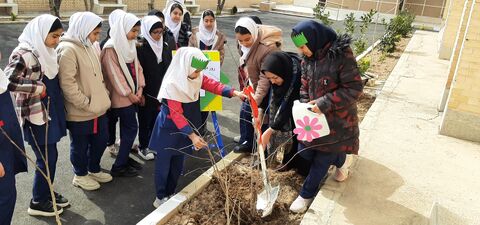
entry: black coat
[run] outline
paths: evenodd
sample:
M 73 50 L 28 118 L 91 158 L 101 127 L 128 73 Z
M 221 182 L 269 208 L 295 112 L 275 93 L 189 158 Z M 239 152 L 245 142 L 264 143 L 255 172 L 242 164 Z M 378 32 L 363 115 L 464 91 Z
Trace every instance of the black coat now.
M 288 69 L 292 71 L 292 74 L 287 75 L 292 78 L 285 84 L 285 88 L 278 87 L 278 91 L 276 90 L 277 86 L 272 84 L 272 94 L 270 100 L 270 110 L 269 123 L 271 128 L 275 130 L 286 131 L 293 131 L 293 119 L 292 112 L 293 102 L 299 99 L 299 95 L 301 83 L 301 58 L 297 54 L 293 53 L 287 53 L 292 61 L 292 69 Z M 288 81 L 285 78 L 284 82 Z M 278 73 L 277 76 L 281 74 Z
M 147 106 L 151 101 L 157 102 L 156 98 L 158 94 L 163 78 L 169 66 L 172 59 L 172 50 L 175 50 L 175 43 L 173 37 L 170 33 L 165 33 L 163 38 L 164 42 L 162 57 L 162 62 L 157 63 L 157 59 L 155 54 L 147 41 L 144 39 L 141 40 L 141 45 L 137 49 L 137 53 L 139 61 L 142 67 L 145 80 L 145 86 L 143 92 L 147 102 Z

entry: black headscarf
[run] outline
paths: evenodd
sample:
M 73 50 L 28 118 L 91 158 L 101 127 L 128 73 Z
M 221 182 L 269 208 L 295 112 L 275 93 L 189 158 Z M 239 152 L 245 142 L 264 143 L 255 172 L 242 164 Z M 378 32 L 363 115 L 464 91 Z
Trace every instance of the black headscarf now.
M 163 19 L 165 18 L 163 13 L 160 11 L 156 9 L 151 10 L 150 13 L 149 11 L 147 15 L 154 15 L 160 18 L 164 18 Z
M 284 82 L 280 86 L 272 84 L 272 88 L 275 96 L 281 96 L 285 95 L 291 85 L 293 73 L 293 63 L 291 57 L 285 52 L 279 51 L 271 53 L 265 58 L 263 63 L 261 67 L 261 71 L 263 72 L 267 71 L 272 73 L 282 78 Z
M 292 30 L 292 36 L 294 36 L 303 33 L 307 40 L 308 41 L 307 46 L 311 52 L 315 54 L 319 50 L 324 48 L 326 44 L 330 43 L 336 40 L 337 36 L 334 30 L 322 24 L 312 20 L 306 20 L 308 21 L 303 21 L 297 24 Z

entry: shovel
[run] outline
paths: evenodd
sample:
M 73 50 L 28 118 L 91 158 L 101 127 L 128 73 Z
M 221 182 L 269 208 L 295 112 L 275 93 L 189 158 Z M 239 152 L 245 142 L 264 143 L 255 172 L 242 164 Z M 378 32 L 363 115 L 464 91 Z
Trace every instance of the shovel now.
M 260 156 L 261 169 L 262 175 L 262 179 L 264 184 L 264 188 L 261 193 L 257 195 L 257 202 L 256 207 L 257 211 L 261 211 L 262 213 L 262 218 L 267 216 L 271 214 L 272 211 L 280 190 L 280 186 L 278 185 L 274 187 L 271 186 L 267 175 L 267 169 L 265 161 L 265 156 L 263 147 L 260 142 L 258 145 L 259 149 L 258 151 Z
M 260 155 L 260 162 L 261 166 L 262 178 L 264 184 L 264 188 L 261 193 L 257 195 L 257 202 L 256 207 L 257 211 L 262 211 L 262 218 L 267 216 L 271 214 L 273 210 L 274 203 L 275 203 L 278 196 L 280 190 L 280 186 L 272 187 L 268 179 L 266 162 L 265 161 L 265 156 L 261 138 L 262 138 L 262 134 L 261 125 L 259 125 L 254 128 L 257 130 L 258 137 L 258 144 L 257 142 L 259 157 Z M 258 112 L 258 106 L 252 95 L 254 92 L 253 87 L 249 86 L 243 91 L 248 97 L 252 111 L 253 116 L 254 120 L 258 117 L 259 113 Z

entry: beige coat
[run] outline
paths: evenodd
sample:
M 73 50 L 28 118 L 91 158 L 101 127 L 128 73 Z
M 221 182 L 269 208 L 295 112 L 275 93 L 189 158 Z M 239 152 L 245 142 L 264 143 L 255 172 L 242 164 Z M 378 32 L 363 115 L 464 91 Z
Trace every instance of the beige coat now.
M 65 100 L 66 116 L 67 121 L 72 121 L 79 122 L 91 120 L 103 115 L 109 109 L 111 104 L 108 92 L 105 85 L 99 59 L 96 50 L 92 47 L 85 47 L 79 42 L 71 39 L 63 38 L 57 49 L 59 64 L 59 79 Z
M 224 46 L 226 42 L 226 38 L 224 34 L 217 30 L 214 45 L 212 49 L 213 50 L 218 50 L 220 53 L 220 58 L 221 64 L 223 64 L 225 52 Z M 192 30 L 192 35 L 190 36 L 189 45 L 191 47 L 199 48 L 200 44 L 200 39 L 196 36 L 198 36 L 199 29 L 200 28 L 196 27 Z
M 248 56 L 245 61 L 246 70 L 248 78 L 252 83 L 255 93 L 254 97 L 259 107 L 270 89 L 270 82 L 265 75 L 261 73 L 261 66 L 266 56 L 270 53 L 274 51 L 280 50 L 282 43 L 282 32 L 279 28 L 272 26 L 263 25 L 259 25 L 259 33 L 257 39 L 251 48 Z

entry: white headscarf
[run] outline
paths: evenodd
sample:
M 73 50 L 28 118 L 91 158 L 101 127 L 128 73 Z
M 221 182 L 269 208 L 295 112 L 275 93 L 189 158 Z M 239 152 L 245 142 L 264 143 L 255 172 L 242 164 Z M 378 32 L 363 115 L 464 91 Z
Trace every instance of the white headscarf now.
M 200 49 L 192 47 L 183 47 L 178 49 L 163 79 L 158 96 L 158 100 L 166 99 L 178 101 L 184 103 L 194 102 L 198 100 L 200 91 L 202 85 L 203 73 L 200 73 L 200 76 L 193 80 L 192 80 L 187 77 L 197 70 L 191 66 L 192 58 L 194 57 L 201 60 L 208 60 Z
M 239 26 L 246 28 L 251 34 L 254 42 L 257 40 L 258 34 L 258 30 L 259 30 L 258 26 L 251 18 L 247 17 L 242 17 L 236 22 L 235 27 L 236 28 Z M 242 64 L 245 61 L 250 51 L 250 48 L 248 48 L 240 44 L 240 41 L 239 44 L 241 48 L 242 53 L 243 53 L 240 59 Z
M 117 21 L 118 23 L 118 21 L 122 15 L 123 16 L 126 12 L 120 9 L 115 9 L 117 10 L 112 11 L 109 16 L 109 25 L 111 29 Z
M 161 20 L 156 16 L 146 16 L 142 19 L 141 28 L 141 32 L 143 36 L 148 42 L 151 47 L 157 58 L 157 63 L 158 63 L 162 62 L 163 44 L 163 35 L 161 35 L 161 37 L 159 41 L 155 41 L 152 37 L 150 33 L 150 31 L 153 25 L 157 23 L 161 23 Z
M 4 74 L 3 70 L 0 69 L 0 94 L 2 94 L 6 91 L 8 87 L 9 81 L 5 74 Z
M 54 48 L 50 48 L 45 45 L 45 40 L 53 24 L 58 18 L 54 16 L 48 14 L 44 14 L 36 17 L 28 23 L 21 34 L 18 39 L 19 45 L 14 51 L 20 48 L 25 48 L 32 51 L 36 54 L 41 65 L 42 71 L 49 79 L 55 78 L 58 73 L 57 55 Z
M 104 20 L 102 18 L 91 12 L 77 12 L 70 17 L 68 30 L 65 35 L 65 37 L 79 41 L 84 45 L 88 47 L 93 46 L 93 44 L 88 38 L 89 34 Z
M 202 14 L 199 25 L 199 38 L 204 44 L 208 46 L 211 46 L 216 43 L 214 43 L 216 35 L 217 29 L 217 24 L 215 16 L 214 17 L 214 25 L 212 31 L 207 30 L 204 23 L 204 15 L 206 11 L 212 11 L 210 10 L 205 10 Z
M 118 55 L 123 58 L 125 63 L 132 63 L 137 56 L 136 47 L 136 40 L 127 40 L 127 34 L 140 19 L 134 15 L 130 13 L 126 13 L 124 14 L 118 15 L 119 19 L 118 22 L 114 22 L 111 28 L 110 33 L 110 38 L 105 45 L 110 47 L 113 46 Z
M 172 1 L 164 10 L 163 13 L 165 17 L 165 24 L 173 34 L 176 44 L 178 41 L 179 33 L 180 31 L 183 19 L 183 15 L 182 16 L 179 23 L 176 23 L 172 20 L 171 15 L 171 10 L 173 5 L 176 4 L 181 4 L 179 5 L 183 8 L 182 9 L 184 15 L 185 13 L 185 7 L 180 3 L 176 1 Z

